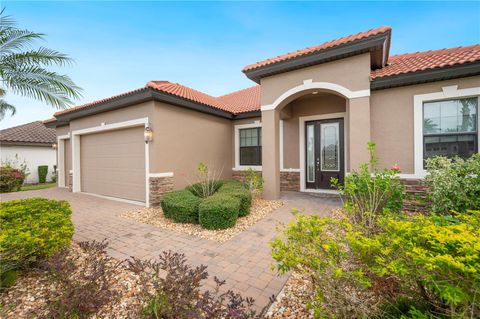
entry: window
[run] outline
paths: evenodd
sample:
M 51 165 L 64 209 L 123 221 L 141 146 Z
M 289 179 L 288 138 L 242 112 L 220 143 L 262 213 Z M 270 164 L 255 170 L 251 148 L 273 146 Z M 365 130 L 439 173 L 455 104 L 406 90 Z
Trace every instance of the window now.
M 449 157 L 458 156 L 466 158 L 479 151 L 478 150 L 478 97 L 431 102 L 425 102 L 423 105 L 423 128 L 424 160 L 436 156 L 445 156 Z
M 262 163 L 262 158 L 261 135 L 261 130 L 260 126 L 255 128 L 248 128 L 239 130 L 240 147 L 240 165 L 245 165 L 260 166 Z

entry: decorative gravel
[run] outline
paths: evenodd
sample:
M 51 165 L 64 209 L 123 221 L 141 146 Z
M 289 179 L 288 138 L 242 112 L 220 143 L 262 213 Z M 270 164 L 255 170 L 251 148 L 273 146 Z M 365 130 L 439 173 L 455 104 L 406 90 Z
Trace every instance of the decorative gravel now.
M 197 224 L 188 224 L 176 223 L 169 219 L 165 218 L 161 208 L 141 208 L 122 214 L 122 217 L 132 219 L 161 228 L 185 233 L 205 239 L 213 240 L 219 242 L 223 242 L 227 241 L 236 235 L 242 232 L 265 217 L 270 213 L 282 206 L 284 202 L 278 201 L 266 200 L 258 198 L 253 199 L 250 214 L 244 217 L 240 217 L 237 221 L 235 226 L 231 228 L 223 230 L 208 230 L 203 228 Z
M 312 296 L 314 296 L 313 287 L 308 275 L 297 272 L 293 272 L 287 281 L 284 287 L 270 308 L 266 315 L 266 318 L 271 319 L 289 318 L 293 319 L 302 318 L 313 318 L 313 310 L 307 309 L 307 302 L 313 301 Z
M 47 278 L 45 272 L 38 270 L 33 270 L 23 273 L 14 286 L 0 294 L 0 318 L 10 318 L 14 319 L 21 318 L 47 318 L 46 306 L 49 299 L 59 294 L 58 288 Z M 141 286 L 137 284 L 137 278 L 135 274 L 127 269 L 123 266 L 115 266 L 119 262 L 112 258 L 109 266 L 115 270 L 115 276 L 111 283 L 111 287 L 119 292 L 121 297 L 117 302 L 105 305 L 96 315 L 92 315 L 91 318 L 117 319 L 125 319 L 135 317 L 141 303 L 139 297 Z M 70 252 L 71 256 L 80 256 L 77 265 L 77 269 L 81 270 L 86 255 L 84 251 L 75 244 L 72 244 Z

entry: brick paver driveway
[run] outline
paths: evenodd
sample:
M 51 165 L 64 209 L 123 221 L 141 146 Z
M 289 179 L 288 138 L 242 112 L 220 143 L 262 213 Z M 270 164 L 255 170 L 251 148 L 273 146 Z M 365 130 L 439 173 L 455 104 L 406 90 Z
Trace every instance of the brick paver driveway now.
M 226 280 L 226 287 L 242 293 L 245 296 L 253 297 L 256 301 L 256 307 L 260 309 L 267 305 L 269 297 L 279 294 L 288 276 L 279 277 L 270 269 L 273 262 L 270 253 L 269 241 L 275 236 L 275 227 L 292 219 L 291 208 L 296 208 L 301 212 L 325 215 L 333 208 L 341 205 L 337 198 L 327 198 L 295 193 L 285 193 L 281 196 L 285 205 L 245 231 L 225 243 L 219 243 L 163 229 L 120 217 L 123 212 L 137 208 L 139 206 L 78 193 L 71 193 L 64 189 L 49 189 L 5 194 L 1 195 L 1 201 L 33 197 L 44 197 L 69 201 L 73 209 L 73 221 L 75 225 L 74 240 L 102 240 L 106 238 L 110 245 L 109 253 L 115 258 L 124 259 L 134 256 L 140 258 L 150 258 L 155 257 L 164 250 L 171 250 L 184 253 L 192 264 L 206 264 L 211 278 L 206 284 L 213 287 L 213 275 Z

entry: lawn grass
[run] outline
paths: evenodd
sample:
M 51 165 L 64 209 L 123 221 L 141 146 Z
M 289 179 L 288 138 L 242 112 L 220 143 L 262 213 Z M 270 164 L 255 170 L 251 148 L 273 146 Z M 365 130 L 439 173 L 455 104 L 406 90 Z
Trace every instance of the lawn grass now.
M 56 187 L 56 183 L 54 182 L 52 183 L 47 183 L 37 184 L 25 185 L 21 187 L 20 191 L 27 191 L 34 190 L 45 189 L 49 188 Z

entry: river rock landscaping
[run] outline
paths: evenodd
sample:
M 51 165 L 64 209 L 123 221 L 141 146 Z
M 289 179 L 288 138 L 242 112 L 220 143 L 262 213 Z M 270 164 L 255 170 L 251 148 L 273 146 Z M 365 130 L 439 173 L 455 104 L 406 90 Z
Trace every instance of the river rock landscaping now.
M 170 219 L 165 217 L 161 207 L 153 208 L 141 208 L 122 214 L 122 217 L 133 219 L 137 221 L 155 226 L 160 228 L 172 230 L 184 233 L 206 239 L 213 240 L 219 242 L 225 242 L 247 229 L 283 205 L 282 201 L 265 200 L 258 198 L 254 198 L 248 215 L 238 218 L 235 225 L 230 228 L 219 230 L 210 230 L 203 228 L 199 224 L 187 223 L 177 223 Z

